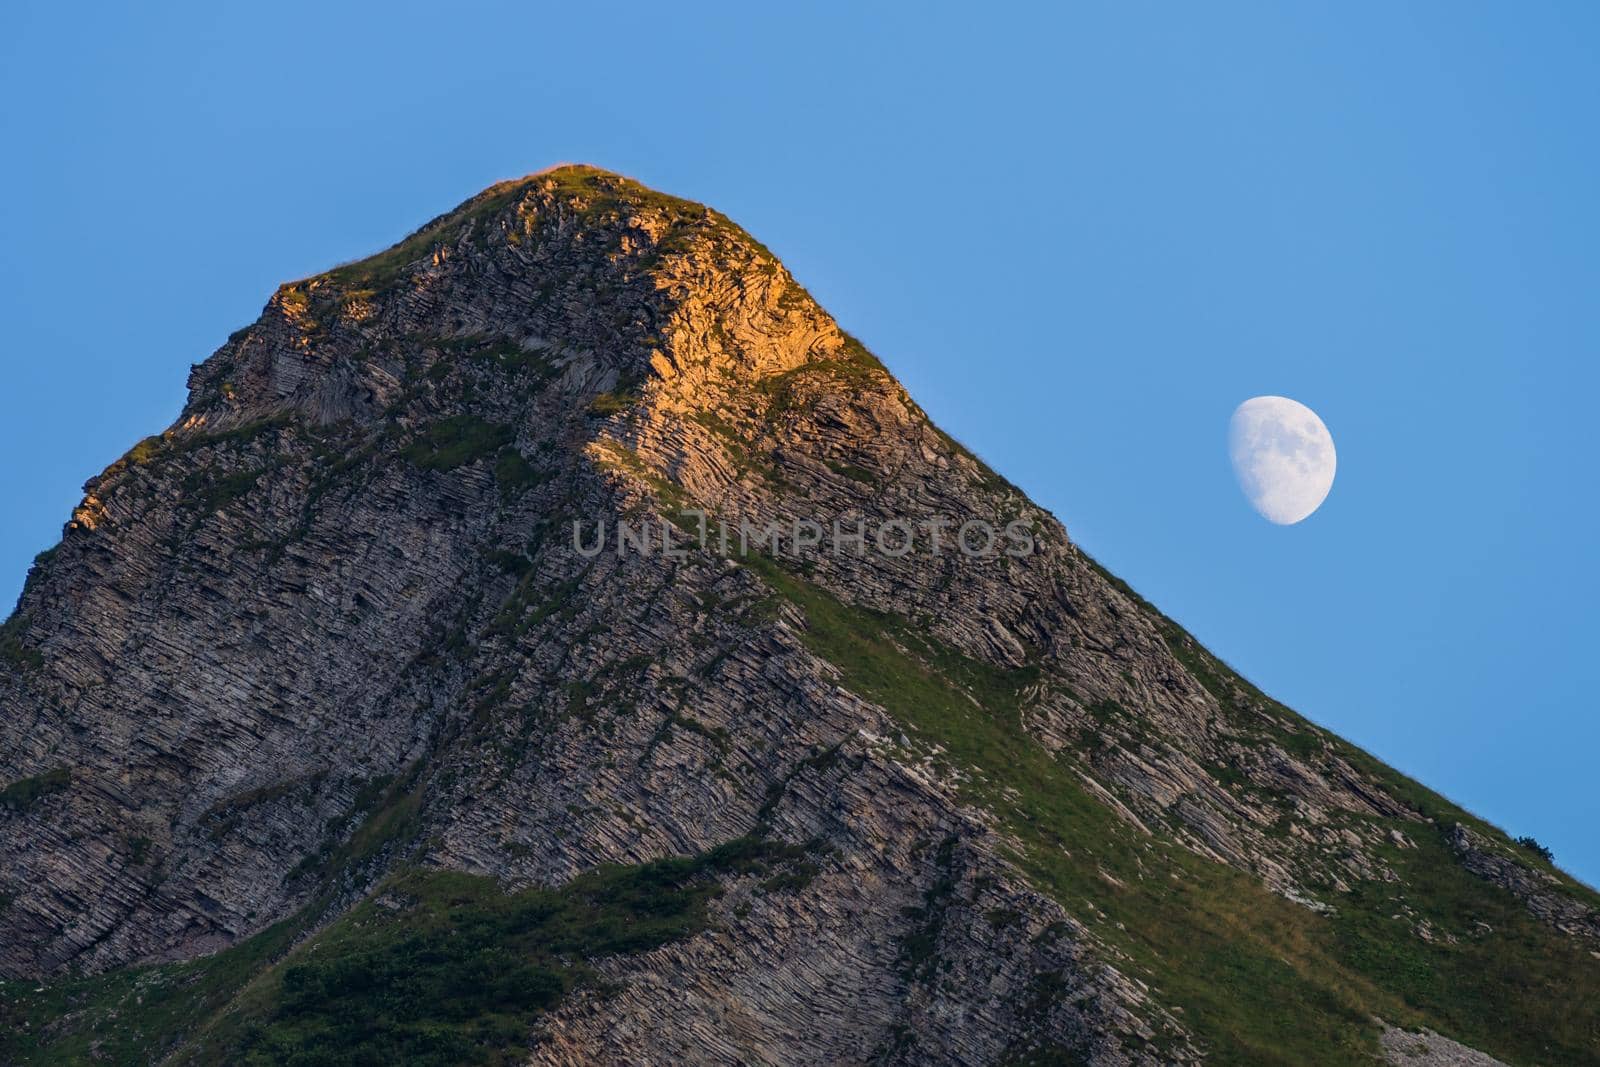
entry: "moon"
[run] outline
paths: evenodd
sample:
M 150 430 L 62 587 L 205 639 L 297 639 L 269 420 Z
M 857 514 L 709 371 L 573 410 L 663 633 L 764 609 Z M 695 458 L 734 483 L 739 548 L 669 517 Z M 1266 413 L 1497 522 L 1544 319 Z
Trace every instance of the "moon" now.
M 1337 459 L 1333 438 L 1322 420 L 1312 409 L 1292 399 L 1278 396 L 1257 396 L 1238 405 L 1229 423 L 1229 449 L 1233 468 L 1242 491 L 1256 511 L 1273 524 L 1290 525 L 1302 521 L 1318 509 L 1328 495 L 1334 481 Z

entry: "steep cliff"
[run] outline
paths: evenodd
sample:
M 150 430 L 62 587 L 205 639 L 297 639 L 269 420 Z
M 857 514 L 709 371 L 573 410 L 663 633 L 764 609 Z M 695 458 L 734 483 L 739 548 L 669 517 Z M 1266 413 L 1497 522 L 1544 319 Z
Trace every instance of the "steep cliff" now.
M 183 416 L 91 480 L 58 548 L 40 559 L 0 640 L 0 919 L 0 1061 L 354 1063 L 353 1046 L 408 1062 L 643 1063 L 1357 1062 L 1474 1048 L 1508 1063 L 1593 1063 L 1600 1043 L 1600 901 L 1535 854 L 1262 695 L 1073 545 L 1062 525 L 937 428 L 863 346 L 843 332 L 767 250 L 718 213 L 590 167 L 566 167 L 493 187 L 378 256 L 278 289 L 260 318 L 193 371 Z

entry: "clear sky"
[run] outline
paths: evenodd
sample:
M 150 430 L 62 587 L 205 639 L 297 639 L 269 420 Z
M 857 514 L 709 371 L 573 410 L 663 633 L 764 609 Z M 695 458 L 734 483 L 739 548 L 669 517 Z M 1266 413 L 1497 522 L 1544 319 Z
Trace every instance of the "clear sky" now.
M 1600 325 L 1600 6 L 1592 3 L 1109 3 L 1000 7 L 889 6 L 473 3 L 69 4 L 11 0 L 0 45 L 0 216 L 7 254 L 0 261 L 0 602 L 12 603 L 32 555 L 54 543 L 85 479 L 178 413 L 186 371 L 257 314 L 276 284 L 379 249 L 491 182 L 563 161 L 589 161 L 721 208 L 769 245 L 836 316 L 880 355 L 939 421 L 1060 516 L 1081 543 L 1268 691 L 1516 834 L 1536 835 L 1576 874 L 1600 882 L 1597 700 L 1596 353 Z M 1298 526 L 1272 527 L 1245 504 L 1227 466 L 1226 429 L 1233 406 L 1257 393 L 1292 396 L 1321 414 L 1339 445 L 1339 476 L 1323 509 Z

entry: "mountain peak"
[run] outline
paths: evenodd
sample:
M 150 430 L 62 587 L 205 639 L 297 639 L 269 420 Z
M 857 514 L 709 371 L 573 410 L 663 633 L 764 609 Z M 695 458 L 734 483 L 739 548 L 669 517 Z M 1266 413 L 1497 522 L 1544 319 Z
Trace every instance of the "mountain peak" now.
M 604 235 L 608 229 L 640 230 L 656 242 L 679 227 L 717 231 L 721 236 L 734 236 L 772 258 L 761 245 L 721 214 L 700 203 L 661 193 L 635 180 L 590 164 L 559 164 L 520 178 L 496 182 L 447 212 L 436 217 L 393 246 L 373 256 L 337 267 L 311 279 L 363 289 L 372 283 L 391 284 L 401 279 L 396 276 L 431 253 L 464 237 L 490 238 L 497 235 L 516 242 L 533 235 L 540 214 L 555 214 L 564 226 Z
M 502 1056 L 546 1064 L 706 1060 L 788 1063 L 1352 1063 L 1421 1041 L 1460 1042 L 1512 1062 L 1585 1063 L 1600 1014 L 1600 901 L 1536 854 L 1264 695 L 1072 544 L 1063 525 L 935 426 L 867 349 L 846 334 L 765 249 L 716 212 L 591 167 L 567 166 L 491 187 L 380 254 L 280 287 L 259 317 L 193 371 L 183 416 L 92 479 L 59 547 L 40 559 L 0 642 L 0 974 L 29 981 L 0 987 L 0 1061 L 55 1062 L 82 1046 L 120 1062 L 268 1062 L 310 1042 L 329 1056 L 378 1032 L 395 1060 Z
M 603 393 L 629 392 L 649 379 L 676 378 L 679 403 L 690 399 L 686 387 L 742 378 L 746 387 L 807 360 L 835 360 L 847 349 L 860 353 L 766 248 L 725 217 L 697 203 L 653 191 L 639 183 L 588 165 L 566 165 L 491 186 L 380 253 L 280 287 L 255 325 L 239 332 L 195 373 L 179 432 L 216 432 L 305 406 L 316 421 L 372 415 L 405 377 L 428 373 L 444 354 L 482 344 L 511 345 L 569 370 L 576 359 L 584 366 L 564 376 L 581 404 Z

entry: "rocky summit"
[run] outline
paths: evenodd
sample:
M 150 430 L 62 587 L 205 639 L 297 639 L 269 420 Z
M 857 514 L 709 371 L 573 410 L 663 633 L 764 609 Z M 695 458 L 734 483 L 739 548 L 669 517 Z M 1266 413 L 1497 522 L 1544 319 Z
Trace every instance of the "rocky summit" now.
M 58 547 L 38 558 L 0 646 L 0 1064 L 1589 1064 L 1600 1062 L 1600 897 L 1518 842 L 1265 696 L 1076 546 L 1059 522 L 935 425 L 865 346 L 841 330 L 768 250 L 721 214 L 593 167 L 566 166 L 490 188 L 379 255 L 279 288 L 258 318 L 193 370 L 182 416 L 91 479 Z

